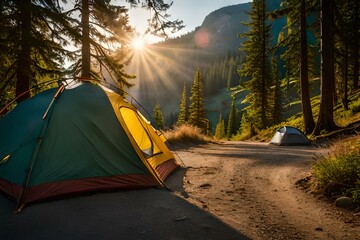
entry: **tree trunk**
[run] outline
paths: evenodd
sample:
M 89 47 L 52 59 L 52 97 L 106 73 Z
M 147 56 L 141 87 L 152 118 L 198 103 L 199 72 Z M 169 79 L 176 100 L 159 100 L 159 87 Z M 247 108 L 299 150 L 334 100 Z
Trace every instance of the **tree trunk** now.
M 263 0 L 262 3 L 262 14 L 261 18 L 262 42 L 262 63 L 261 88 L 262 94 L 261 99 L 262 97 L 261 104 L 261 120 L 262 128 L 266 128 L 268 124 L 267 118 L 266 115 L 266 108 L 267 106 L 266 101 L 269 96 L 267 96 L 266 85 L 267 85 L 265 77 L 266 71 L 266 27 L 265 23 L 266 19 L 266 13 L 265 0 Z
M 90 39 L 89 14 L 89 0 L 82 0 L 82 76 L 80 77 L 86 78 L 90 78 Z
M 301 25 L 300 29 L 301 33 L 301 58 L 300 81 L 300 87 L 301 95 L 302 109 L 305 131 L 306 133 L 310 134 L 314 130 L 315 124 L 312 113 L 312 108 L 310 98 L 310 93 L 308 75 L 308 52 L 307 45 L 306 12 L 306 5 L 305 0 L 301 0 Z
M 358 27 L 359 21 L 359 6 L 360 8 L 359 0 L 357 0 L 355 3 L 355 7 L 356 7 L 355 11 L 354 30 L 354 73 L 353 88 L 356 89 L 359 87 L 359 36 L 358 31 L 359 25 Z
M 342 101 L 344 109 L 345 110 L 349 110 L 348 97 L 348 66 L 349 68 L 348 59 L 348 47 L 349 46 L 345 45 L 345 51 L 344 68 L 343 74 L 344 80 L 343 78 L 344 84 L 344 95 Z
M 321 65 L 321 86 L 320 103 L 320 107 L 319 114 L 316 126 L 313 133 L 315 135 L 319 135 L 323 130 L 328 132 L 337 129 L 336 125 L 333 118 L 333 107 L 334 91 L 335 87 L 334 68 L 334 59 L 333 48 L 334 44 L 333 25 L 333 21 L 334 15 L 333 8 L 334 0 L 320 0 L 321 8 Z
M 26 0 L 19 2 L 20 17 L 21 31 L 21 41 L 20 39 L 21 48 L 18 55 L 17 77 L 16 86 L 16 97 L 20 96 L 17 101 L 19 102 L 23 100 L 28 99 L 30 96 L 29 88 L 30 89 L 31 65 L 31 14 L 32 16 L 31 9 L 31 0 Z M 19 95 L 24 94 L 21 96 Z

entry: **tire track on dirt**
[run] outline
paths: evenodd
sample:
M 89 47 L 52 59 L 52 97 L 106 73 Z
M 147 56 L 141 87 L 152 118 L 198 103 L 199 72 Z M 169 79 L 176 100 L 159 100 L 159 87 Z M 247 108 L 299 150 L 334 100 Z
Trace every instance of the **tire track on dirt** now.
M 360 229 L 356 223 L 348 224 L 341 220 L 334 212 L 334 208 L 295 187 L 295 183 L 298 179 L 308 176 L 310 170 L 314 154 L 321 152 L 321 149 L 309 148 L 282 148 L 260 143 L 227 142 L 223 144 L 211 144 L 204 147 L 196 147 L 178 152 L 188 168 L 184 180 L 184 188 L 188 195 L 187 200 L 213 214 L 232 227 L 244 233 L 254 239 L 360 239 Z

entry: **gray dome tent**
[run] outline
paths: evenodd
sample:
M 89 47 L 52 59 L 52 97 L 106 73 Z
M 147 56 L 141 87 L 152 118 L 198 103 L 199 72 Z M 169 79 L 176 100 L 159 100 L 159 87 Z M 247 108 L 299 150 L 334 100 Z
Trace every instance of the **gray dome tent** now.
M 283 146 L 285 145 L 290 146 L 288 145 L 295 146 L 307 146 L 312 144 L 310 142 L 304 133 L 295 127 L 285 126 L 277 130 L 270 142 L 270 144 L 280 145 Z

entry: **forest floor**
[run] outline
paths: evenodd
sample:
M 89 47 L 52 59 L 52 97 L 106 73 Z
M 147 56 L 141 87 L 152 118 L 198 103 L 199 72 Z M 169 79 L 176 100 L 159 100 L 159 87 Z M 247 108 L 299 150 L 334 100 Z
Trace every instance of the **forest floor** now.
M 324 154 L 326 149 L 311 147 L 288 147 L 269 145 L 265 143 L 243 142 L 224 142 L 219 144 L 208 144 L 200 146 L 178 149 L 176 153 L 186 166 L 186 171 L 183 183 L 183 191 L 178 193 L 188 201 L 212 214 L 228 225 L 252 239 L 360 239 L 360 214 L 353 211 L 349 211 L 335 207 L 334 204 L 309 189 L 302 188 L 300 182 L 311 175 L 311 167 L 317 154 Z

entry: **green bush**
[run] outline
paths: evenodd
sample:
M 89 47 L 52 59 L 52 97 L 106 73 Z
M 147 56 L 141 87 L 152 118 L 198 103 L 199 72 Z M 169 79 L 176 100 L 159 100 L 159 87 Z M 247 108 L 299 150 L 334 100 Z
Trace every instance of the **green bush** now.
M 360 181 L 358 181 L 355 188 L 351 189 L 351 192 L 354 202 L 359 202 L 360 204 Z M 360 179 L 360 174 L 359 177 Z
M 351 104 L 350 108 L 352 112 L 352 114 L 355 114 L 360 112 L 360 100 L 357 100 L 357 101 Z
M 323 188 L 330 182 L 334 182 L 343 184 L 349 187 L 348 191 L 352 193 L 354 200 L 360 201 L 360 137 L 356 136 L 349 139 L 344 142 L 336 144 L 331 150 L 327 156 L 320 156 L 312 168 L 313 174 L 315 178 L 319 188 Z

